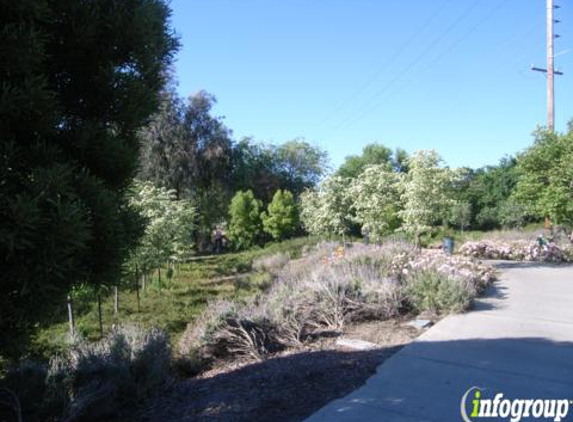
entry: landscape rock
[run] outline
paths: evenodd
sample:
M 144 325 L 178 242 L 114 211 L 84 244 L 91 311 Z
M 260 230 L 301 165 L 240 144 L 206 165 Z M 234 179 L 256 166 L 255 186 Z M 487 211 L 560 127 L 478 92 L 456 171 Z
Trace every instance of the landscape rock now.
M 418 329 L 422 329 L 430 327 L 434 323 L 430 320 L 426 319 L 416 319 L 407 323 L 407 325 Z
M 355 339 L 349 339 L 341 338 L 336 341 L 336 346 L 362 351 L 375 349 L 379 347 L 377 344 L 366 341 Z

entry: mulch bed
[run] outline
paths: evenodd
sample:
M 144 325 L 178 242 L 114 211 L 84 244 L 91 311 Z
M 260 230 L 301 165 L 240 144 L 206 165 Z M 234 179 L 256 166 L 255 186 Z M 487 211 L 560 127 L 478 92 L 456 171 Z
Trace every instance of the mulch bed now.
M 256 363 L 222 366 L 199 377 L 178 381 L 167 391 L 155 398 L 146 412 L 145 419 L 149 421 L 254 422 L 288 422 L 301 421 L 331 401 L 344 396 L 362 385 L 375 371 L 378 366 L 420 333 L 395 321 L 357 325 L 347 332 L 347 337 L 376 342 L 381 348 L 367 351 L 353 351 L 336 349 L 333 339 L 315 345 L 304 350 L 285 353 Z

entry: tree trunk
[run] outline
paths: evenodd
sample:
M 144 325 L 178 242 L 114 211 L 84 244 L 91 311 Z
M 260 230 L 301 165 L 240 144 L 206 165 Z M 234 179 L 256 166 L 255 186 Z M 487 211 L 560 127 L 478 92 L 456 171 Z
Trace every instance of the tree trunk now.
M 117 316 L 119 311 L 119 290 L 117 285 L 115 285 L 114 288 L 114 316 L 118 317 Z
M 75 333 L 75 325 L 73 307 L 72 299 L 70 295 L 68 295 L 67 298 L 67 307 L 68 311 L 69 325 L 70 337 L 73 337 Z
M 103 338 L 103 327 L 102 314 L 101 297 L 100 293 L 98 290 L 97 296 L 98 314 L 99 324 L 100 338 Z
M 139 282 L 139 273 L 137 265 L 136 264 L 135 271 L 135 285 L 136 293 L 137 309 L 138 314 L 140 311 L 140 301 Z

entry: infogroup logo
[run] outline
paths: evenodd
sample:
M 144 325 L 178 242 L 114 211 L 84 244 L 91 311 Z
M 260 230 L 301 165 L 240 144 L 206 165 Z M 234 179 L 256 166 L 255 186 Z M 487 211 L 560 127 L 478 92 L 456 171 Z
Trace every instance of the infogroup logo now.
M 473 422 L 489 418 L 507 419 L 513 422 L 518 422 L 525 418 L 533 418 L 541 420 L 552 420 L 556 422 L 560 422 L 566 418 L 569 412 L 569 408 L 573 401 L 569 399 L 510 399 L 504 398 L 504 393 L 498 393 L 492 398 L 486 398 L 482 397 L 482 389 L 478 387 L 472 387 L 466 391 L 462 397 L 460 410 L 462 418 L 465 422 Z M 471 403 L 467 402 L 471 399 Z

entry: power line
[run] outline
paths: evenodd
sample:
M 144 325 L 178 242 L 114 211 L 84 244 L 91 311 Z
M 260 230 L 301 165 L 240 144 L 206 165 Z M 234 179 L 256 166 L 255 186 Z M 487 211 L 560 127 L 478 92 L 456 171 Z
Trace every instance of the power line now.
M 346 108 L 349 102 L 353 101 L 363 93 L 374 81 L 378 79 L 389 66 L 393 64 L 412 43 L 416 39 L 425 31 L 442 12 L 445 8 L 453 0 L 445 0 L 435 12 L 425 22 L 394 54 L 378 71 L 357 90 L 352 94 L 324 119 L 321 123 L 324 123 L 330 120 L 340 112 Z
M 506 0 L 501 0 L 490 12 L 467 31 L 464 35 L 460 37 L 445 50 L 419 71 L 388 98 L 389 99 L 394 97 L 401 92 L 418 78 L 422 74 L 440 61 L 453 50 L 462 42 L 472 34 L 482 25 L 490 19 L 506 2 Z M 383 102 L 379 102 L 357 118 L 353 120 L 350 124 L 355 124 L 362 120 L 384 104 Z
M 403 78 L 405 74 L 423 59 L 426 55 L 436 45 L 448 34 L 459 25 L 460 22 L 473 11 L 482 0 L 476 0 L 451 24 L 428 44 L 425 49 L 415 57 L 415 59 L 408 63 L 395 77 L 385 84 L 383 88 L 377 92 L 368 100 L 364 102 L 358 111 L 352 114 L 344 120 L 338 125 L 333 128 L 336 129 L 346 125 L 347 122 L 351 121 L 361 114 L 363 110 L 365 110 L 372 101 L 374 101 L 382 95 L 398 81 Z

